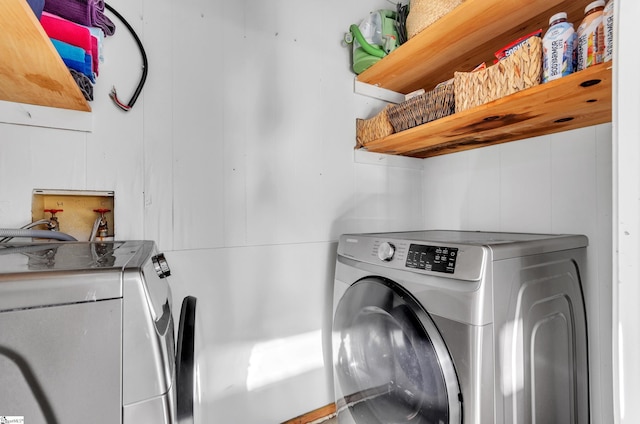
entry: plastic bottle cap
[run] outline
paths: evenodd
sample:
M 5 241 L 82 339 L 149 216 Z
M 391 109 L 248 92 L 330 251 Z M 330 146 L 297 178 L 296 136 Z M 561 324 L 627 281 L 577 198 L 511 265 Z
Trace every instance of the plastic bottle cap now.
M 549 23 L 550 25 L 554 22 L 561 19 L 567 19 L 567 14 L 564 12 L 560 12 L 555 14 L 549 19 Z
M 605 5 L 605 1 L 603 0 L 596 0 L 587 5 L 584 12 L 585 14 L 592 9 L 598 7 L 604 7 Z

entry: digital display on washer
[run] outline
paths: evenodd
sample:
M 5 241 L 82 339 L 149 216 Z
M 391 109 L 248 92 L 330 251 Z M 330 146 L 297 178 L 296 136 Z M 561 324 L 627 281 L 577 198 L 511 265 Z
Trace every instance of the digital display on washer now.
M 407 256 L 406 267 L 444 273 L 454 273 L 458 250 L 457 248 L 411 244 Z

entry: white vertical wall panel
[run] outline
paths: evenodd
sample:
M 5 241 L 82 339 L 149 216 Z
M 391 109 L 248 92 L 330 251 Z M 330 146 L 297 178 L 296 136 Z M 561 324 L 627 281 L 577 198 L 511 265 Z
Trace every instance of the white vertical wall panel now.
M 172 42 L 175 28 L 172 24 L 173 10 L 177 3 L 168 0 L 157 0 L 153 2 L 143 2 L 144 26 L 143 34 L 149 63 L 149 76 L 144 89 L 143 120 L 145 124 L 143 129 L 144 153 L 144 238 L 155 240 L 160 249 L 173 249 L 173 119 L 173 95 L 172 84 L 174 72 L 181 72 L 180 68 L 174 69 L 174 61 L 172 57 Z
M 86 168 L 85 159 L 85 146 L 86 134 L 81 132 L 6 124 L 0 124 L 0 228 L 17 228 L 31 222 L 31 213 L 32 192 L 33 188 L 53 188 L 84 189 Z M 61 222 L 64 223 L 61 212 Z
M 171 266 L 176 308 L 183 296 L 190 294 L 198 297 L 198 364 L 203 387 L 199 409 L 202 423 L 279 423 L 302 413 L 319 407 L 330 401 L 332 388 L 327 373 L 331 369 L 328 319 L 331 313 L 325 306 L 333 296 L 326 280 L 332 280 L 336 243 L 306 243 L 300 244 L 261 246 L 171 252 L 168 256 Z
M 171 47 L 174 68 L 172 77 L 173 101 L 173 167 L 174 247 L 178 249 L 216 247 L 223 246 L 224 207 L 221 201 L 224 197 L 223 180 L 224 147 L 223 132 L 223 93 L 224 79 L 223 68 L 217 65 L 220 49 L 218 45 L 219 39 L 220 8 L 222 1 L 187 0 L 173 5 L 171 21 L 173 37 Z
M 640 58 L 637 53 L 637 30 L 640 17 L 640 3 L 628 0 L 615 1 L 617 16 L 617 42 L 614 54 L 614 111 L 614 131 L 615 135 L 614 156 L 614 200 L 613 271 L 614 281 L 614 348 L 616 377 L 615 386 L 616 411 L 615 423 L 629 424 L 640 422 L 640 387 L 638 383 L 640 376 L 640 365 L 638 361 L 640 342 L 638 327 L 640 320 L 640 267 L 639 262 L 640 250 L 640 148 L 640 86 L 636 72 L 640 64 Z
M 462 185 L 466 191 L 466 207 L 462 211 L 466 216 L 465 226 L 469 229 L 489 231 L 498 231 L 501 227 L 501 191 L 495 188 L 501 187 L 500 164 L 500 146 L 492 146 L 487 148 L 470 150 L 465 155 L 468 159 L 466 167 L 469 173 L 467 183 Z
M 247 110 L 254 102 L 246 82 L 255 74 L 255 70 L 248 66 L 249 56 L 254 55 L 251 46 L 246 43 L 245 14 L 245 2 L 236 1 L 232 2 L 226 1 L 218 5 L 221 17 L 218 22 L 219 31 L 216 35 L 217 42 L 214 51 L 214 66 L 221 67 L 224 77 L 221 81 L 223 93 L 222 100 L 224 107 L 223 111 L 224 167 L 224 194 L 223 198 L 224 214 L 224 245 L 229 246 L 240 246 L 245 244 L 247 239 L 246 227 L 247 207 L 246 188 L 247 164 L 246 145 L 247 127 L 251 125 L 247 117 Z
M 597 203 L 597 188 L 596 157 L 597 127 L 588 127 L 577 130 L 549 136 L 551 141 L 551 171 L 550 175 L 551 207 L 551 232 L 560 227 L 564 232 L 584 232 L 587 228 L 589 233 L 594 234 L 597 227 L 597 215 L 594 207 Z M 610 134 L 610 125 L 607 125 Z
M 468 206 L 468 186 L 470 179 L 468 167 L 469 163 L 469 156 L 468 151 L 453 155 L 439 156 L 424 161 L 424 178 L 423 182 L 424 188 L 423 200 L 426 219 L 426 229 L 445 229 L 466 228 L 466 217 L 469 210 Z M 492 182 L 495 188 L 498 180 Z
M 524 228 L 531 232 L 549 232 L 551 228 L 551 187 L 550 136 L 542 136 L 521 141 L 517 143 L 505 143 L 500 150 L 500 164 L 501 168 L 500 185 L 500 205 L 500 227 L 502 231 L 520 231 Z

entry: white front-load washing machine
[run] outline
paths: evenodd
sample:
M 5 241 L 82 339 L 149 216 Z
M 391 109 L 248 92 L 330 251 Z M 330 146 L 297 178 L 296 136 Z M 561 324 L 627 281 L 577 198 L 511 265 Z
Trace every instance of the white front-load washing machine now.
M 189 296 L 183 299 L 178 330 L 175 335 L 171 291 L 167 281 L 170 270 L 164 257 L 151 241 L 83 242 L 0 244 L 0 415 L 13 417 L 11 422 L 30 424 L 176 424 L 193 424 L 196 388 L 194 356 L 196 298 Z
M 343 235 L 339 240 L 335 277 L 332 339 L 336 407 L 340 424 L 525 424 L 585 424 L 589 422 L 589 399 L 587 327 L 581 281 L 585 269 L 586 236 L 443 231 L 417 231 L 413 232 Z

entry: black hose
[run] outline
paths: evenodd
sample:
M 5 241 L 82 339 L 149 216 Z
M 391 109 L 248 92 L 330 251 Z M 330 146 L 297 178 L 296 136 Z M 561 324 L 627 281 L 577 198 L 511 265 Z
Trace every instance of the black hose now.
M 141 54 L 143 63 L 142 68 L 142 75 L 134 94 L 126 105 L 124 104 L 118 99 L 115 87 L 111 90 L 110 96 L 119 108 L 125 111 L 129 111 L 135 103 L 142 90 L 146 80 L 148 71 L 148 63 L 147 56 L 141 41 L 132 27 L 123 16 L 107 3 L 105 3 L 105 8 L 115 15 L 127 28 L 134 38 L 137 44 Z

